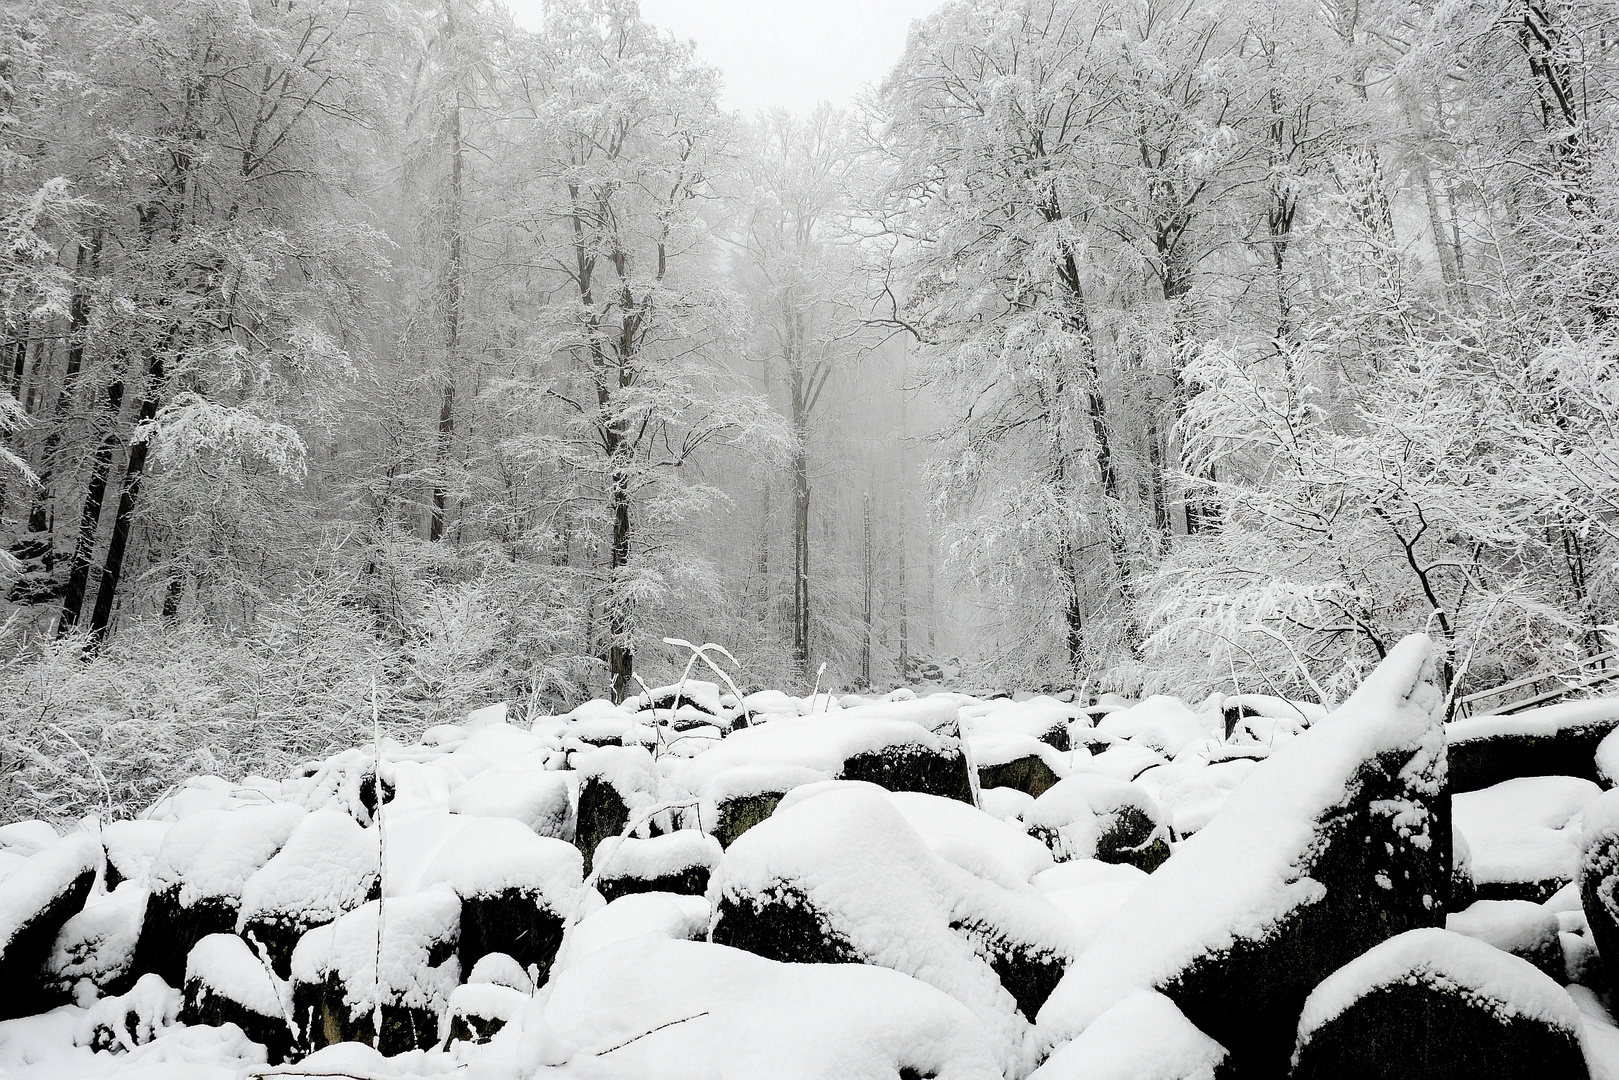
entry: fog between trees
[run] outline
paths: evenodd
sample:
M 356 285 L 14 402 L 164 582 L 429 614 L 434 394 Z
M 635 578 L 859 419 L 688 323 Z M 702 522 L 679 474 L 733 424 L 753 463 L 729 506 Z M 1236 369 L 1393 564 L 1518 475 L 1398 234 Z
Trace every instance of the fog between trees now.
M 13 785 L 88 787 L 117 802 L 153 776 L 312 755 L 369 727 L 373 685 L 386 722 L 413 726 L 501 697 L 540 708 L 676 679 L 686 654 L 664 637 L 727 645 L 746 687 L 848 686 L 952 679 L 961 686 L 1181 693 L 1256 691 L 1337 700 L 1405 632 L 1429 629 L 1456 694 L 1608 650 L 1619 468 L 1613 310 L 1618 267 L 1613 10 L 1603 2 L 1254 0 L 949 2 L 917 26 L 890 76 L 850 110 L 743 117 L 718 108 L 720 74 L 622 0 L 557 0 L 533 33 L 487 0 L 20 0 L 0 21 L 0 469 L 4 655 L 0 715 L 20 753 Z M 116 745 L 119 771 L 84 772 Z

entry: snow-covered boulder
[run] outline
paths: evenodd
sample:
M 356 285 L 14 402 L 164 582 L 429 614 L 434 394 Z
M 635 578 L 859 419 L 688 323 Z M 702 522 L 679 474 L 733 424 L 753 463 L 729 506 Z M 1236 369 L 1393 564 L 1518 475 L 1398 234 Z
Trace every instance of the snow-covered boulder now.
M 514 820 L 503 818 L 467 818 L 423 873 L 424 882 L 448 882 L 461 899 L 459 955 L 463 969 L 469 969 L 486 953 L 507 953 L 526 968 L 537 968 L 541 982 L 549 970 L 562 939 L 564 928 L 575 909 L 583 876 L 583 857 L 574 846 L 550 837 L 540 837 Z
M 955 997 L 984 1021 L 1006 1069 L 1033 1065 L 1029 1023 L 1081 945 L 1069 922 L 1034 889 L 1012 875 L 994 882 L 937 856 L 880 789 L 864 784 L 840 782 L 795 790 L 772 817 L 736 841 L 727 851 L 710 891 L 716 907 L 711 940 L 784 962 L 873 964 L 909 974 Z
M 1106 862 L 1129 863 L 1151 873 L 1170 855 L 1163 811 L 1149 793 L 1140 785 L 1095 772 L 1077 772 L 1043 794 L 1023 816 L 1032 834 L 1046 842 L 1058 859 L 1095 858 Z
M 74 832 L 32 853 L 0 883 L 0 1020 L 39 1012 L 46 1004 L 45 966 L 62 927 L 83 907 L 101 864 L 103 852 L 97 840 L 86 832 Z
M 1443 696 L 1435 681 L 1431 643 L 1416 634 L 1397 645 L 1343 706 L 1256 764 L 1211 823 L 1183 843 L 1143 884 L 1072 965 L 1038 1015 L 1042 1045 L 1052 1049 L 1073 1039 L 1113 1005 L 1139 990 L 1155 989 L 1169 997 L 1193 1024 L 1230 1051 L 1233 1068 L 1271 1076 L 1285 1071 L 1299 1011 L 1312 986 L 1351 958 L 1399 931 L 1441 923 L 1448 885 L 1450 834 L 1444 795 Z
M 64 999 L 75 994 L 81 980 L 87 980 L 101 996 L 115 996 L 130 990 L 135 979 L 134 957 L 141 931 L 149 892 L 144 881 L 123 881 L 111 892 L 91 896 L 82 910 L 67 920 L 57 935 L 45 967 L 45 978 L 48 989 Z
M 781 963 L 709 943 L 642 938 L 602 949 L 560 972 L 521 1016 L 519 1075 L 540 1075 L 548 1065 L 606 1080 L 700 1080 L 721 1075 L 743 1077 L 790 1076 L 797 1080 L 892 1080 L 897 1077 L 933 1077 L 937 1080 L 999 1080 L 1002 1074 L 983 1023 L 967 1008 L 930 985 L 878 966 Z
M 1097 732 L 1115 739 L 1126 739 L 1138 745 L 1149 747 L 1171 758 L 1187 745 L 1205 740 L 1216 734 L 1220 721 L 1216 716 L 1201 716 L 1195 713 L 1180 699 L 1162 695 L 1154 695 L 1128 708 L 1108 713 L 1096 726 Z
M 1410 931 L 1387 940 L 1333 973 L 1310 993 L 1299 1020 L 1292 1076 L 1298 1080 L 1450 1080 L 1585 1080 L 1587 1072 L 1580 1045 L 1581 1019 L 1573 999 L 1554 981 L 1526 961 L 1464 935 L 1433 928 Z
M 1494 901 L 1481 899 L 1463 911 L 1448 914 L 1445 926 L 1447 930 L 1477 939 L 1534 964 L 1540 970 L 1561 983 L 1565 978 L 1563 949 L 1559 938 L 1560 924 L 1556 914 L 1542 905 L 1520 900 Z
M 491 953 L 480 959 L 468 975 L 467 981 L 452 992 L 449 1002 L 448 1042 L 485 1043 L 529 1004 L 534 990 L 533 982 L 516 961 L 505 954 Z
M 168 821 L 135 819 L 114 822 L 104 825 L 101 830 L 101 838 L 106 854 L 105 886 L 109 891 L 116 889 L 123 880 L 147 877 L 164 839 L 173 823 Z
M 1150 990 L 1128 996 L 1107 1010 L 1077 1038 L 1060 1049 L 1032 1074 L 1030 1080 L 1213 1080 L 1225 1076 L 1226 1050 L 1193 1025 L 1167 997 Z
M 1515 778 L 1541 776 L 1572 776 L 1594 781 L 1599 780 L 1595 759 L 1598 745 L 1619 726 L 1619 697 L 1559 703 L 1511 715 L 1486 716 L 1457 720 L 1446 725 L 1450 771 L 1450 789 L 1456 793 L 1475 791 Z
M 960 739 L 952 731 L 958 724 L 956 703 L 929 699 L 876 704 L 830 714 L 818 713 L 796 718 L 783 718 L 735 733 L 690 762 L 680 779 L 689 791 L 701 797 L 700 819 L 726 846 L 772 813 L 786 792 L 796 787 L 831 779 L 867 781 L 891 791 L 915 791 L 973 802 L 973 783 Z
M 1580 861 L 1580 812 L 1601 794 L 1601 789 L 1591 780 L 1568 776 L 1531 776 L 1504 781 L 1485 789 L 1453 795 L 1451 802 L 1456 830 L 1466 837 L 1470 854 L 1472 878 L 1480 898 L 1542 901 L 1575 878 Z
M 453 889 L 443 886 L 411 894 L 370 902 L 305 935 L 294 951 L 292 962 L 294 1017 L 304 1035 L 305 1049 L 317 1049 L 339 1041 L 369 1042 L 388 1055 L 435 1045 L 450 994 L 460 981 L 461 968 L 456 954 L 461 904 Z M 373 1017 L 379 997 L 383 1031 L 377 1039 Z
M 599 843 L 607 837 L 621 835 L 630 823 L 632 814 L 650 806 L 656 801 L 659 788 L 658 772 L 650 752 L 641 747 L 619 747 L 607 746 L 579 755 L 573 763 L 580 776 L 575 843 L 584 855 L 586 874 L 592 870 L 591 859 Z
M 242 890 L 249 878 L 278 852 L 306 813 L 300 805 L 270 804 L 223 810 L 206 810 L 184 817 L 166 833 L 150 871 L 151 891 L 134 963 L 137 973 L 156 973 L 172 986 L 182 983 L 186 957 L 193 945 L 209 934 L 235 931 Z
M 1619 986 L 1619 790 L 1608 792 L 1585 807 L 1582 817 L 1582 848 L 1578 884 L 1581 906 L 1610 986 Z
M 1091 859 L 1064 861 L 1036 875 L 1031 882 L 1055 906 L 1066 915 L 1084 940 L 1088 942 L 1129 902 L 1134 893 L 1147 878 L 1146 872 L 1128 863 L 1113 864 Z
M 575 812 L 568 783 L 562 772 L 529 769 L 506 771 L 497 768 L 475 776 L 450 793 L 449 808 L 452 812 L 472 816 L 512 818 L 526 825 L 539 835 L 571 842 L 575 837 Z
M 1060 752 L 1033 736 L 1016 730 L 992 730 L 969 736 L 968 741 L 972 759 L 977 770 L 980 787 L 1005 787 L 1023 791 L 1037 798 L 1056 784 L 1068 771 L 1064 753 Z
M 1052 855 L 1044 844 L 1027 834 L 1021 823 L 998 820 L 988 813 L 958 800 L 913 792 L 889 793 L 889 800 L 936 854 L 982 876 L 997 880 L 1007 876 L 1016 881 L 1027 881 L 1053 865 Z M 999 869 L 985 870 L 987 863 L 996 863 Z
M 663 892 L 701 896 L 706 893 L 711 874 L 721 859 L 722 850 L 717 840 L 697 830 L 681 829 L 664 835 L 643 839 L 610 837 L 602 841 L 593 859 L 596 888 L 608 902 L 630 893 Z
M 289 1023 L 291 990 L 245 942 L 234 934 L 214 934 L 201 939 L 188 955 L 180 1019 L 183 1023 L 212 1025 L 237 1024 L 251 1041 L 264 1045 L 269 1063 L 278 1064 L 292 1055 L 295 1041 Z
M 181 992 L 168 986 L 159 975 L 149 973 L 140 977 L 129 991 L 119 996 L 102 998 L 93 1003 L 77 1020 L 73 1038 L 74 1044 L 98 1051 L 127 1051 L 150 1042 L 161 1032 L 177 1023 L 183 1002 Z
M 673 893 L 633 893 L 614 900 L 594 910 L 569 928 L 553 971 L 560 971 L 596 951 L 621 942 L 649 935 L 673 940 L 702 940 L 707 937 L 712 909 L 705 898 Z
M 379 847 L 376 831 L 361 828 L 350 815 L 331 808 L 310 813 L 293 829 L 285 845 L 244 883 L 235 929 L 238 934 L 264 945 L 280 978 L 289 977 L 292 951 L 301 937 L 311 928 L 328 923 L 378 894 Z

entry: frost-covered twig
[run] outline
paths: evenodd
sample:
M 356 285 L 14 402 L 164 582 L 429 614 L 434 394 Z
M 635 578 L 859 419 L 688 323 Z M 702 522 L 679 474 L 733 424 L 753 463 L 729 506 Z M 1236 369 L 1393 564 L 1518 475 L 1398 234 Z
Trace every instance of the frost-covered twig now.
M 373 727 L 375 770 L 373 789 L 375 804 L 374 820 L 378 833 L 379 858 L 377 927 L 374 977 L 373 1032 L 379 1046 L 382 1037 L 383 1025 L 381 976 L 383 955 L 386 879 L 386 843 L 383 819 L 384 794 L 382 770 L 382 748 L 376 679 L 373 673 L 371 689 L 371 706 Z
M 634 1036 L 612 1047 L 594 1053 L 593 1056 L 599 1057 L 623 1048 L 641 1039 L 649 1036 L 667 1028 L 708 1015 L 708 1009 L 690 1016 L 670 1021 Z

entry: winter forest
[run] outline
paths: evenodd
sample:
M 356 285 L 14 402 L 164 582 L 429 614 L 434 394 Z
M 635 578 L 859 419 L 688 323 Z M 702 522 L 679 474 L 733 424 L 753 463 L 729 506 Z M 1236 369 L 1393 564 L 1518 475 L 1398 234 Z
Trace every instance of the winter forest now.
M 654 923 L 665 951 L 692 940 L 846 975 L 788 976 L 668 953 L 727 993 L 825 1000 L 797 1040 L 897 999 L 912 1020 L 874 1025 L 873 1051 L 780 1075 L 1169 1080 L 1347 1076 L 1368 979 L 1421 969 L 1503 1004 L 1524 1062 L 1430 1058 L 1389 1076 L 1619 1076 L 1598 953 L 1619 951 L 1619 817 L 1596 793 L 1619 779 L 1619 701 L 1570 702 L 1503 721 L 1505 692 L 1529 705 L 1605 683 L 1619 640 L 1619 8 L 1597 0 L 946 0 L 914 23 L 886 73 L 847 101 L 747 111 L 726 104 L 726 72 L 629 0 L 321 0 L 5 0 L 0 19 L 0 778 L 11 826 L 0 828 L 0 1001 L 46 970 L 96 1052 L 178 1045 L 171 991 L 201 1032 L 191 980 L 252 1014 L 288 1060 L 325 1043 L 449 1053 L 401 1030 L 429 1020 L 480 1045 L 509 1021 L 515 1076 L 707 1076 L 703 1049 L 655 1052 L 657 978 L 624 1022 L 512 1019 L 553 969 L 586 999 L 630 979 L 587 947 Z M 1164 984 L 1144 939 L 1179 964 L 1233 925 L 1282 925 L 1299 883 L 1328 882 L 1308 928 L 1350 927 L 1289 998 L 1252 1004 L 1295 1056 L 1218 1012 L 1201 959 Z M 794 921 L 819 908 L 779 882 L 835 878 L 829 836 L 870 857 L 834 893 L 898 896 L 898 878 L 935 883 L 953 922 L 896 960 L 879 913 L 821 911 L 824 942 Z M 250 911 L 364 850 L 377 866 L 331 887 L 326 918 L 248 933 Z M 374 945 L 365 1015 L 315 1021 L 362 952 L 314 935 L 365 916 Z M 510 908 L 475 909 L 468 890 L 509 903 L 515 889 L 560 921 L 544 957 L 504 940 Z M 387 933 L 429 958 L 459 948 L 457 975 L 424 958 L 389 999 Z M 68 928 L 22 909 L 94 866 Z M 592 925 L 619 877 L 674 901 Z M 1335 884 L 1363 872 L 1394 896 L 1371 918 Z M 1293 866 L 1286 890 L 1218 886 L 1195 913 L 1175 905 L 1216 879 L 1267 881 Z M 578 1064 L 590 1031 L 619 1051 L 629 1073 Z M 1392 830 L 1386 867 L 1333 836 Z M 1113 1066 L 1146 1034 L 1179 1064 Z M 542 840 L 529 870 L 477 853 Z M 0 1077 L 28 1056 L 0 1023 Z M 1503 952 L 1551 974 L 1550 989 L 1495 962 Z M 229 923 L 182 923 L 217 899 Z M 1150 1000 L 1095 989 L 1155 986 Z

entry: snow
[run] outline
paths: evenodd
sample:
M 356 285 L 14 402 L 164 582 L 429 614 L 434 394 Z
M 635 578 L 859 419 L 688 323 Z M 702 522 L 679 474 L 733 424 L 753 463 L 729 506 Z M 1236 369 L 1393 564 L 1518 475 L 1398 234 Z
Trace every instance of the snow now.
M 243 884 L 236 931 L 243 932 L 250 920 L 259 915 L 294 915 L 309 924 L 328 922 L 363 902 L 377 881 L 379 851 L 376 832 L 363 829 L 347 814 L 336 810 L 320 810 L 309 814 L 295 826 L 283 847 Z
M 120 1044 L 126 1048 L 150 1042 L 159 1030 L 175 1025 L 182 1002 L 180 990 L 171 988 L 156 974 L 147 974 L 140 977 L 130 991 L 121 996 L 101 999 L 88 1009 L 79 1013 L 73 1040 L 76 1045 L 89 1046 L 97 1026 L 103 1026 L 112 1031 Z M 133 1028 L 127 1025 L 129 1017 L 135 1018 Z
M 992 787 L 979 790 L 979 806 L 985 812 L 998 819 L 1010 822 L 1015 821 L 1021 826 L 1023 816 L 1035 801 L 1035 797 L 1019 789 L 1006 787 Z
M 286 1016 L 290 1010 L 290 991 L 274 974 L 269 965 L 255 954 L 248 944 L 234 934 L 214 934 L 203 937 L 187 956 L 185 980 L 188 990 L 193 981 L 199 983 L 204 993 L 216 994 L 264 1016 Z
M 1087 771 L 1100 773 L 1124 780 L 1132 780 L 1151 768 L 1169 763 L 1164 756 L 1149 748 L 1129 742 L 1116 742 L 1104 750 L 1076 763 L 1075 771 Z
M 736 732 L 691 762 L 684 775 L 685 784 L 696 793 L 722 772 L 741 766 L 791 766 L 827 777 L 839 774 L 850 757 L 895 746 L 913 746 L 937 753 L 952 753 L 960 746 L 954 738 L 936 733 L 908 719 L 866 715 L 867 709 L 888 711 L 927 705 L 931 698 L 912 702 L 876 705 L 849 712 L 786 718 Z M 948 708 L 953 715 L 956 708 L 952 702 Z
M 1200 956 L 1230 946 L 1237 938 L 1259 938 L 1285 914 L 1324 895 L 1323 885 L 1294 871 L 1315 839 L 1315 821 L 1347 798 L 1347 785 L 1361 763 L 1392 747 L 1407 747 L 1433 757 L 1443 752 L 1442 733 L 1432 719 L 1443 698 L 1433 680 L 1432 645 L 1424 635 L 1411 635 L 1397 645 L 1342 707 L 1256 765 L 1209 824 L 1180 845 L 1173 856 L 1144 882 L 1124 909 L 1102 928 L 1066 974 L 1039 1014 L 1042 1044 L 1050 1048 L 1071 1039 L 1129 993 L 1155 987 Z M 1419 834 L 1430 825 L 1411 808 L 1410 828 Z
M 31 855 L 55 843 L 60 838 L 56 829 L 46 822 L 37 819 L 14 822 L 0 827 L 0 848 L 16 852 L 24 856 Z
M 892 1080 L 901 1069 L 940 1080 L 1000 1080 L 982 1024 L 968 1009 L 932 987 L 894 971 L 861 965 L 802 965 L 777 963 L 737 950 L 705 943 L 641 938 L 596 951 L 584 961 L 559 973 L 518 1021 L 523 1025 L 517 1072 L 529 1076 L 545 1065 L 569 1065 L 568 1073 L 596 1078 L 706 1080 L 722 1075 L 767 1080 Z
M 148 874 L 167 833 L 172 827 L 172 822 L 136 819 L 113 822 L 105 825 L 101 828 L 101 839 L 106 851 L 107 862 L 125 879 L 142 878 Z
M 91 896 L 83 909 L 68 919 L 58 934 L 45 967 L 49 981 L 61 990 L 71 990 L 80 979 L 88 979 L 98 987 L 128 972 L 141 931 L 149 893 L 144 881 L 127 880 L 112 892 Z
M 1581 850 L 1588 850 L 1600 841 L 1619 836 L 1619 790 L 1609 790 L 1587 803 L 1581 809 L 1582 834 L 1581 839 Z
M 706 898 L 663 892 L 648 892 L 623 895 L 593 912 L 569 928 L 552 971 L 561 971 L 581 961 L 593 953 L 616 944 L 649 936 L 668 939 L 695 940 L 705 937 L 709 929 L 711 910 Z
M 1590 781 L 1575 777 L 1540 776 L 1511 779 L 1482 790 L 1456 794 L 1451 798 L 1455 828 L 1465 836 L 1470 850 L 1473 880 L 1480 884 L 1570 880 L 1577 874 L 1580 854 L 1580 812 L 1601 795 L 1601 789 Z
M 1580 1012 L 1581 1026 L 1580 1030 L 1581 1044 L 1590 1080 L 1619 1080 L 1619 1027 L 1594 991 L 1582 985 L 1570 985 L 1566 990 Z
M 1538 904 L 1522 900 L 1493 901 L 1480 899 L 1465 910 L 1447 915 L 1446 929 L 1482 941 L 1499 949 L 1519 955 L 1544 949 L 1556 950 L 1558 946 L 1559 922 L 1555 913 Z
M 1127 739 L 1172 757 L 1187 745 L 1204 740 L 1215 734 L 1221 725 L 1220 718 L 1196 715 L 1181 699 L 1160 695 L 1154 695 L 1129 708 L 1109 713 L 1095 726 L 1098 732 L 1116 739 Z
M 1004 1067 L 1033 1059 L 1028 1027 L 1011 996 L 968 939 L 949 928 L 951 923 L 982 922 L 1018 941 L 1048 944 L 1058 955 L 1075 953 L 1082 943 L 1063 915 L 1032 888 L 1007 889 L 935 856 L 882 789 L 870 784 L 839 782 L 799 790 L 770 817 L 741 836 L 730 848 L 710 888 L 710 898 L 759 896 L 786 882 L 801 891 L 810 905 L 825 916 L 831 928 L 872 964 L 912 975 L 953 996 L 980 1017 L 995 1040 Z
M 649 806 L 655 801 L 659 786 L 659 774 L 653 757 L 645 748 L 637 747 L 603 747 L 579 754 L 572 763 L 582 779 L 594 777 L 611 785 L 632 813 Z
M 1024 812 L 1023 819 L 1031 830 L 1041 830 L 1050 835 L 1053 853 L 1060 860 L 1094 858 L 1100 836 L 1100 828 L 1095 814 L 1076 775 L 1060 782 L 1040 795 Z
M 1217 1068 L 1227 1056 L 1225 1048 L 1194 1026 L 1166 996 L 1152 991 L 1143 991 L 1124 998 L 1100 1016 L 1074 1040 L 1060 1049 L 1031 1075 L 1031 1080 L 1214 1080 Z
M 486 954 L 475 962 L 466 979 L 467 984 L 496 984 L 519 990 L 526 995 L 535 989 L 532 980 L 514 958 L 504 953 L 495 952 Z
M 1387 940 L 1341 967 L 1316 987 L 1306 1000 L 1298 1025 L 1299 1045 L 1308 1042 L 1311 1035 L 1369 993 L 1379 988 L 1415 980 L 1449 989 L 1458 989 L 1488 1003 L 1496 1015 L 1531 1019 L 1578 1035 L 1581 1028 L 1579 1008 L 1559 985 L 1528 962 L 1471 937 L 1438 928 L 1424 928 L 1405 932 Z
M 291 968 L 294 982 L 319 985 L 331 973 L 341 980 L 352 1019 L 370 1012 L 379 988 L 385 1000 L 407 1007 L 427 1009 L 442 1014 L 451 992 L 460 982 L 460 965 L 453 953 L 437 968 L 427 966 L 427 958 L 437 944 L 454 940 L 459 934 L 460 900 L 450 887 L 440 886 L 410 895 L 386 898 L 386 911 L 382 915 L 382 942 L 378 943 L 378 921 L 382 902 L 372 900 L 328 924 L 305 933 L 293 952 Z M 380 980 L 378 962 L 379 951 L 381 955 Z
M 508 771 L 498 765 L 493 769 L 479 774 L 451 792 L 448 807 L 454 813 L 474 816 L 511 818 L 527 826 L 539 835 L 565 840 L 572 840 L 574 823 L 569 787 L 561 772 L 512 769 Z
M 952 733 L 959 731 L 960 705 L 954 698 L 946 695 L 931 695 L 924 698 L 880 701 L 843 710 L 839 717 L 847 721 L 880 721 L 887 724 L 904 722 L 918 725 L 931 732 Z
M 204 897 L 238 897 L 248 878 L 279 850 L 306 813 L 301 806 L 290 804 L 271 804 L 200 812 L 180 819 L 167 833 L 152 866 L 153 889 L 158 890 L 179 884 L 179 906 L 188 908 Z
M 1038 757 L 1061 778 L 1069 772 L 1067 756 L 1031 735 L 1014 730 L 993 730 L 968 736 L 973 762 L 981 768 L 1002 765 L 1028 757 Z
M 598 876 L 631 878 L 645 880 L 677 875 L 695 867 L 714 868 L 720 861 L 722 852 L 719 842 L 712 837 L 699 831 L 686 829 L 646 839 L 607 837 L 597 847 L 592 864 Z
M 1599 779 L 1608 789 L 1619 785 L 1619 727 L 1602 739 L 1597 745 L 1594 756 L 1596 772 Z
M 453 815 L 455 828 L 417 879 L 422 886 L 447 881 L 461 897 L 493 896 L 510 889 L 523 888 L 537 892 L 549 908 L 560 914 L 568 914 L 577 902 L 577 893 L 583 878 L 583 858 L 576 846 L 553 838 L 537 836 L 532 830 L 509 818 L 476 818 Z M 397 893 L 391 880 L 386 895 L 399 895 L 406 891 L 402 886 Z
M 889 801 L 937 854 L 969 869 L 986 861 L 998 862 L 1016 881 L 1025 881 L 1053 865 L 1052 853 L 1043 843 L 1027 834 L 1021 825 L 1009 824 L 958 800 L 921 793 L 888 793 Z M 976 850 L 970 857 L 962 853 L 965 846 Z
M 1619 696 L 1565 702 L 1541 707 L 1514 714 L 1473 717 L 1446 723 L 1446 736 L 1448 743 L 1515 734 L 1550 736 L 1570 728 L 1619 719 Z
M 5 951 L 19 932 L 48 905 L 59 896 L 82 874 L 95 872 L 101 864 L 102 850 L 97 840 L 86 832 L 73 832 L 39 850 L 0 882 L 0 954 Z
M 1079 935 L 1088 942 L 1125 906 L 1148 876 L 1146 872 L 1132 865 L 1107 863 L 1088 858 L 1061 863 L 1035 876 L 1032 882 L 1058 910 L 1070 919 Z
M 640 709 L 652 709 L 656 703 L 657 710 L 665 712 L 677 700 L 682 703 L 690 703 L 712 716 L 718 716 L 725 711 L 721 703 L 721 689 L 718 683 L 699 679 L 687 679 L 683 682 L 655 688 L 635 696 L 625 703 L 628 708 L 631 704 Z

